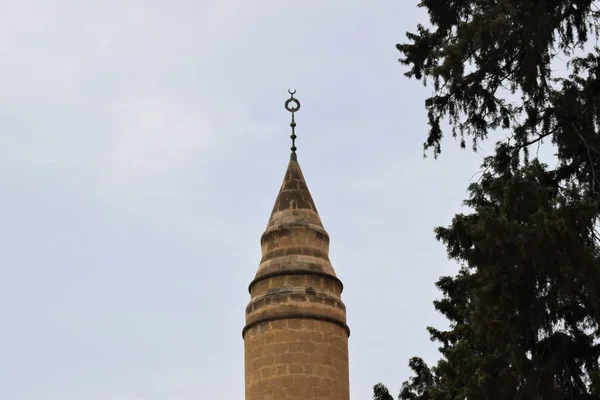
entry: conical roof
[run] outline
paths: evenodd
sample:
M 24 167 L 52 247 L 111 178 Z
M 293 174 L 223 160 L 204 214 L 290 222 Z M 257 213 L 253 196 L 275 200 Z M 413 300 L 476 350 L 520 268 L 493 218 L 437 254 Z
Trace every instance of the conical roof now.
M 291 97 L 286 103 L 286 109 L 292 113 L 292 144 L 290 158 L 283 180 L 264 233 L 261 237 L 261 259 L 255 277 L 249 286 L 251 300 L 246 309 L 246 325 L 243 330 L 243 335 L 253 329 L 251 336 L 257 334 L 268 328 L 267 323 L 284 320 L 293 320 L 316 321 L 331 323 L 340 327 L 349 335 L 349 329 L 346 323 L 345 306 L 341 299 L 343 284 L 337 277 L 329 257 L 330 238 L 323 225 L 315 204 L 297 159 L 295 140 L 295 127 L 294 114 L 301 106 L 290 91 Z
M 256 275 L 256 279 L 275 273 L 307 271 L 324 274 L 332 277 L 336 275 L 329 259 L 329 235 L 325 230 L 297 159 L 293 157 L 289 162 L 284 178 L 265 231 L 261 238 L 262 258 Z
M 288 165 L 283 182 L 277 197 L 268 223 L 267 230 L 277 225 L 284 223 L 302 223 L 316 226 L 323 228 L 318 212 L 311 194 L 306 183 L 305 179 L 297 159 L 291 159 Z
M 337 277 L 329 257 L 330 238 L 323 225 L 299 164 L 295 156 L 291 158 L 265 231 L 261 238 L 261 260 L 255 277 L 248 287 L 252 298 L 246 310 L 247 323 L 244 332 L 259 323 L 284 318 L 304 318 L 326 320 L 343 327 L 349 333 L 349 329 L 346 324 L 345 307 L 340 297 L 343 289 L 343 284 Z

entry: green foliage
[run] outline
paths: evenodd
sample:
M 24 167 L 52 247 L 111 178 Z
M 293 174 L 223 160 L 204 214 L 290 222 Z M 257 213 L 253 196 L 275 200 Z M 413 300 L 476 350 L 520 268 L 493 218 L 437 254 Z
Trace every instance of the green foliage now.
M 430 368 L 419 358 L 411 358 L 409 365 L 414 375 L 402 385 L 400 400 L 527 399 L 600 399 L 600 249 L 597 230 L 600 205 L 600 49 L 580 57 L 575 52 L 599 33 L 600 9 L 590 0 L 422 0 L 419 6 L 429 11 L 431 29 L 418 25 L 416 33 L 407 33 L 409 42 L 396 46 L 403 56 L 400 61 L 410 68 L 405 75 L 433 84 L 434 94 L 426 100 L 430 130 L 423 148 L 441 154 L 442 121 L 449 120 L 453 134 L 465 147 L 468 138 L 476 145 L 502 129 L 511 133 L 508 138 L 498 137 L 495 155 L 485 159 L 481 178 L 470 186 L 466 204 L 472 212 L 456 215 L 449 227 L 436 228 L 436 238 L 446 246 L 449 257 L 462 266 L 455 276 L 441 277 L 436 285 L 444 295 L 433 306 L 451 322 L 448 331 L 427 328 L 433 340 L 440 344 L 441 359 Z M 541 144 L 545 138 L 556 147 L 558 163 L 553 169 L 531 157 L 530 146 Z M 568 58 L 566 77 L 557 76 L 552 63 Z M 381 399 L 392 398 L 381 383 L 375 388 Z
M 374 386 L 374 395 L 373 400 L 394 400 L 393 396 L 391 395 L 389 391 L 383 384 L 379 383 Z
M 453 136 L 460 137 L 463 147 L 467 136 L 471 136 L 474 145 L 497 128 L 512 129 L 516 146 L 523 147 L 532 141 L 555 134 L 567 126 L 569 117 L 577 117 L 578 112 L 588 107 L 555 107 L 573 99 L 573 94 L 597 87 L 598 51 L 587 59 L 586 65 L 573 61 L 581 67 L 571 81 L 571 93 L 556 89 L 551 63 L 562 58 L 559 53 L 567 57 L 587 42 L 590 32 L 597 34 L 600 12 L 591 0 L 424 0 L 418 5 L 428 10 L 433 29 L 428 29 L 419 24 L 416 33 L 406 33 L 410 42 L 396 46 L 403 55 L 400 61 L 411 69 L 404 75 L 432 83 L 436 93 L 425 101 L 431 128 L 424 149 L 433 148 L 436 157 L 440 152 L 442 135 L 441 121 L 448 117 L 452 125 Z M 507 100 L 507 94 L 521 94 L 521 102 L 515 104 Z M 579 72 L 589 72 L 593 76 L 581 80 Z
M 499 146 L 496 156 L 488 158 L 485 162 L 487 169 L 480 181 L 471 185 L 466 203 L 474 212 L 456 215 L 449 227 L 436 229 L 436 237 L 446 245 L 449 257 L 463 264 L 457 276 L 442 277 L 436 284 L 443 294 L 443 299 L 434 302 L 436 309 L 450 321 L 452 327 L 447 331 L 429 328 L 432 339 L 440 343 L 441 360 L 431 370 L 420 358 L 412 358 L 409 364 L 415 375 L 403 385 L 400 400 L 471 399 L 597 399 L 600 394 L 599 336 L 600 332 L 600 256 L 595 238 L 595 228 L 598 212 L 597 204 L 574 189 L 562 190 L 555 172 L 535 160 L 523 165 L 512 165 L 508 146 Z

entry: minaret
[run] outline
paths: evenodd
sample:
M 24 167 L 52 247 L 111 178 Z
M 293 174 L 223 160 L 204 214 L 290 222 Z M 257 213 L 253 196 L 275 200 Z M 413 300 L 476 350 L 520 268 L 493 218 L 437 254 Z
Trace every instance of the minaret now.
M 291 97 L 285 104 L 286 109 L 292 113 L 292 152 L 285 176 L 266 229 L 261 238 L 262 258 L 255 277 L 249 287 L 251 299 L 246 309 L 246 324 L 243 330 L 245 349 L 245 400 L 349 400 L 348 339 L 350 332 L 346 322 L 345 306 L 341 299 L 342 282 L 337 278 L 328 256 L 329 246 L 329 237 L 323 226 L 299 165 L 296 154 L 294 114 L 301 106 L 290 90 Z

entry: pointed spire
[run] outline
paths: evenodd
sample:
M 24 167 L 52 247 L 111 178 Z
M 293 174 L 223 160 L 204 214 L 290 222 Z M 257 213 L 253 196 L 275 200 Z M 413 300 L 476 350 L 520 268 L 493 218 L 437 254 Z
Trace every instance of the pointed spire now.
M 297 148 L 295 142 L 297 137 L 295 133 L 295 129 L 296 125 L 295 120 L 295 114 L 300 108 L 300 103 L 294 96 L 296 90 L 293 91 L 288 89 L 288 93 L 292 96 L 285 103 L 285 109 L 292 113 L 292 120 L 290 124 L 292 131 L 291 137 L 292 141 L 291 153 L 290 160 L 297 160 L 296 152 Z
M 244 341 L 245 387 L 246 400 L 262 400 L 267 399 L 290 400 L 318 398 L 323 399 L 349 400 L 348 340 L 350 330 L 347 324 L 346 307 L 341 298 L 343 284 L 337 277 L 329 257 L 330 238 L 323 226 L 296 157 L 294 113 L 301 107 L 290 90 L 291 97 L 286 103 L 286 109 L 292 113 L 292 151 L 290 160 L 268 224 L 261 238 L 261 259 L 255 277 L 249 285 L 250 299 L 245 311 L 246 323 L 242 331 Z
M 289 162 L 284 179 L 274 205 L 268 224 L 269 227 L 281 224 L 287 222 L 298 222 L 300 221 L 321 227 L 323 227 L 315 204 L 307 185 L 298 161 L 293 158 Z
M 269 220 L 268 228 L 284 223 L 304 223 L 323 228 L 317 209 L 308 188 L 297 158 L 296 152 L 297 148 L 295 142 L 296 138 L 295 129 L 296 125 L 295 120 L 295 114 L 300 108 L 300 102 L 293 96 L 297 91 L 287 90 L 291 96 L 285 103 L 285 107 L 292 115 L 292 120 L 290 124 L 292 131 L 291 137 L 292 141 L 291 154 L 290 161 L 287 168 L 285 176 Z

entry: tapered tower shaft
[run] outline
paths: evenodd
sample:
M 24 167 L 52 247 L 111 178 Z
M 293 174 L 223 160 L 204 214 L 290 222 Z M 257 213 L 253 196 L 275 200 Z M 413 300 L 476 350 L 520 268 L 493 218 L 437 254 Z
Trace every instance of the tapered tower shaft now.
M 291 159 L 266 229 L 261 238 L 262 257 L 255 277 L 249 287 L 251 299 L 246 309 L 246 324 L 244 328 L 246 400 L 349 400 L 348 338 L 350 333 L 346 321 L 346 310 L 341 298 L 343 286 L 341 281 L 337 278 L 329 258 L 329 236 L 324 228 L 296 157 L 294 141 Z

